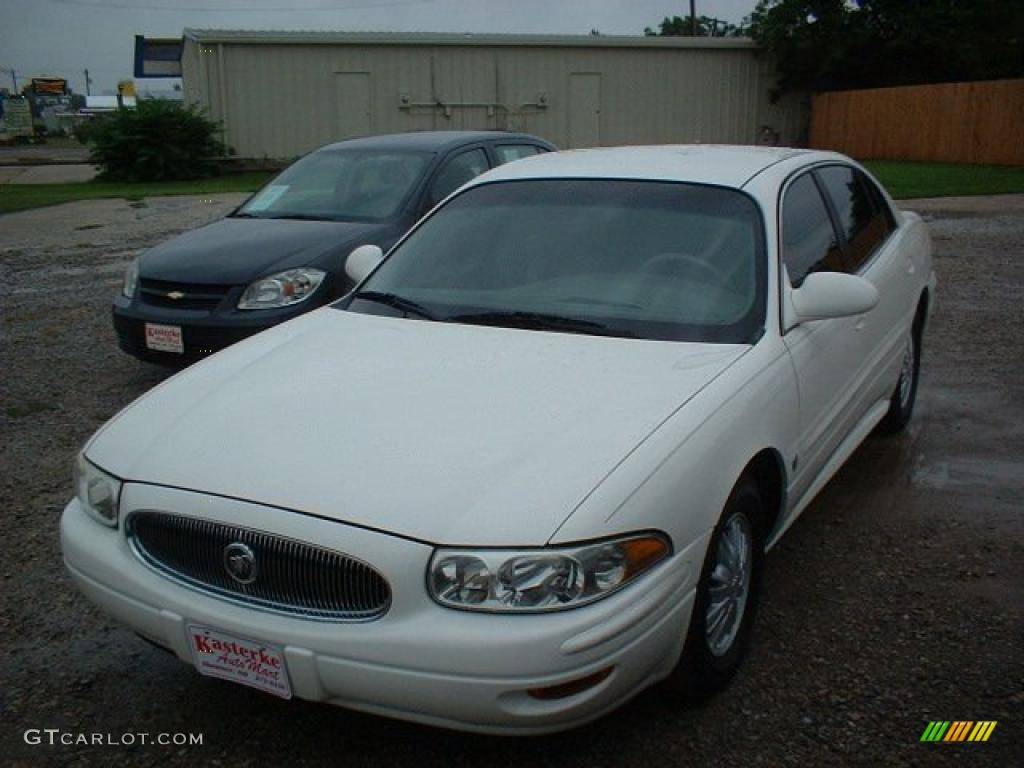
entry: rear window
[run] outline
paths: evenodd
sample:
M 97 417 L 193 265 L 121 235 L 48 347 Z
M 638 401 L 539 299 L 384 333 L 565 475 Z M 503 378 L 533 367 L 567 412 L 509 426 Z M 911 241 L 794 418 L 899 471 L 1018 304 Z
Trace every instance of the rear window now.
M 503 164 L 527 157 L 533 156 L 542 152 L 541 148 L 535 145 L 522 144 L 520 145 L 499 145 L 495 146 L 495 152 L 498 158 L 498 163 Z

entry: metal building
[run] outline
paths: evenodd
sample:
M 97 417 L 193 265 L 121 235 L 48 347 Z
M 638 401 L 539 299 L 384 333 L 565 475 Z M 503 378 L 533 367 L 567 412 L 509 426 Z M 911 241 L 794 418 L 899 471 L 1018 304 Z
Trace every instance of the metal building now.
M 806 122 L 806 104 L 795 97 L 771 105 L 769 94 L 776 80 L 770 64 L 749 39 L 704 38 L 320 32 L 267 32 L 185 29 L 182 60 L 185 100 L 202 105 L 224 128 L 225 140 L 240 157 L 289 159 L 328 142 L 359 135 L 430 129 L 500 129 L 534 132 L 564 148 L 647 143 L 800 143 Z

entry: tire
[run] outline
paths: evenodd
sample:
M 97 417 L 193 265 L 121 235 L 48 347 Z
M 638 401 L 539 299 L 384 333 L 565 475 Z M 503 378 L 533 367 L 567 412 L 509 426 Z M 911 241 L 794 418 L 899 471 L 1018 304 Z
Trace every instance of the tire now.
M 912 328 L 907 338 L 902 361 L 900 375 L 890 400 L 889 409 L 877 427 L 878 432 L 885 434 L 895 434 L 905 429 L 912 416 L 918 387 L 921 356 L 922 328 L 923 310 L 919 309 Z
M 702 570 L 689 627 L 680 661 L 664 687 L 698 702 L 726 687 L 738 670 L 747 652 L 759 601 L 763 569 L 765 536 L 763 510 L 758 486 L 751 476 L 744 475 L 732 490 L 721 517 L 712 534 Z M 743 574 L 729 574 L 731 564 L 736 562 L 737 543 L 746 556 Z M 732 588 L 722 586 L 723 579 L 728 581 Z

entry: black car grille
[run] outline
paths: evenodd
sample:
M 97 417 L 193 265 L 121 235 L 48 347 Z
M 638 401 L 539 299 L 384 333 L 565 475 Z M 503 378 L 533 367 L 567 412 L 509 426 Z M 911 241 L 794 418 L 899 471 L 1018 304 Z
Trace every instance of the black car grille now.
M 185 309 L 214 310 L 234 286 L 228 285 L 217 285 L 180 283 L 142 278 L 139 282 L 139 297 L 143 303 L 154 306 Z
M 151 567 L 194 588 L 270 610 L 317 619 L 363 621 L 381 617 L 389 607 L 391 596 L 389 585 L 375 569 L 342 553 L 261 531 L 165 513 L 148 511 L 133 514 L 128 520 L 128 532 L 138 556 Z M 255 564 L 250 583 L 243 583 L 228 572 L 228 550 L 233 544 L 233 553 L 249 551 Z

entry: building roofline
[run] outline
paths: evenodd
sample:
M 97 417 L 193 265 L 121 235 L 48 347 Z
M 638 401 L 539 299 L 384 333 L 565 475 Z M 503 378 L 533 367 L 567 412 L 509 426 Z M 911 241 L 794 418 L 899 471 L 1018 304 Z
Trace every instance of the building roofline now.
M 755 49 L 757 45 L 748 38 L 720 37 L 685 37 L 598 35 L 573 35 L 407 32 L 306 31 L 245 30 L 185 28 L 183 34 L 185 39 L 197 43 L 213 44 L 220 43 L 253 44 L 305 44 L 460 46 L 557 47 L 608 48 L 730 49 Z

